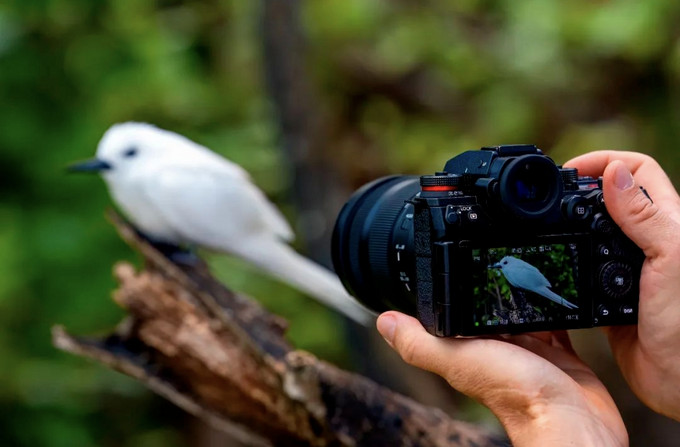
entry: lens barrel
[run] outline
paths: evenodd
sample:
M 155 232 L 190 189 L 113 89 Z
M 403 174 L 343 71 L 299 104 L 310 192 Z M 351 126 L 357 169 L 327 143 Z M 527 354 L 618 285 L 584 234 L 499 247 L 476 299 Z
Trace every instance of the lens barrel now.
M 410 285 L 411 277 L 415 285 L 415 256 L 413 250 L 413 205 L 406 202 L 420 191 L 419 178 L 410 176 L 389 176 L 374 181 L 357 190 L 340 212 L 334 229 L 332 243 L 332 257 L 335 270 L 349 292 L 370 309 L 379 312 L 395 309 L 411 314 L 415 314 L 416 302 L 416 287 Z

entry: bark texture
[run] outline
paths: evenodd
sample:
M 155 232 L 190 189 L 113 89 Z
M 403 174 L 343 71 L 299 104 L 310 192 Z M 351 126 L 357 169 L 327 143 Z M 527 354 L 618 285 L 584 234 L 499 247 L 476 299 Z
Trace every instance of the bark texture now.
M 367 379 L 319 360 L 309 353 L 293 349 L 284 338 L 286 322 L 266 311 L 253 300 L 229 290 L 212 277 L 206 265 L 180 266 L 173 263 L 136 234 L 119 216 L 111 213 L 110 218 L 123 238 L 144 257 L 145 267 L 141 272 L 125 261 L 116 265 L 113 272 L 120 284 L 112 298 L 130 314 L 112 334 L 102 338 L 74 337 L 58 326 L 53 329 L 53 342 L 59 349 L 90 358 L 139 380 L 159 394 L 246 445 L 265 446 L 491 446 L 507 445 L 506 441 L 495 439 L 477 427 L 451 419 L 440 410 L 427 407 L 378 385 Z

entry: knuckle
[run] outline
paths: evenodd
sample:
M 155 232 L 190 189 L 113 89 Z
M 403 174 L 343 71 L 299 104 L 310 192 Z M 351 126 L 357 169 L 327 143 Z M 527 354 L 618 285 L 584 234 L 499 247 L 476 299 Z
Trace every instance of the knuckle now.
M 635 154 L 640 157 L 639 158 L 641 162 L 642 165 L 649 165 L 660 166 L 656 160 L 654 158 L 647 154 Z
M 680 222 L 675 216 L 651 201 L 642 192 L 637 192 L 630 199 L 625 209 L 627 214 L 621 224 L 621 229 L 628 234 L 636 234 L 640 247 L 646 250 L 648 255 L 657 256 L 670 254 L 675 258 L 680 249 Z
M 628 223 L 630 225 L 638 225 L 644 222 L 654 222 L 660 220 L 662 216 L 661 216 L 659 207 L 654 204 L 641 192 L 637 192 L 630 200 L 628 208 L 630 219 Z
M 625 163 L 634 174 L 642 168 L 657 170 L 663 170 L 659 164 L 652 156 L 645 154 L 634 152 L 624 152 L 622 153 L 615 153 L 612 160 L 618 159 Z M 621 157 L 618 155 L 620 154 L 624 155 Z

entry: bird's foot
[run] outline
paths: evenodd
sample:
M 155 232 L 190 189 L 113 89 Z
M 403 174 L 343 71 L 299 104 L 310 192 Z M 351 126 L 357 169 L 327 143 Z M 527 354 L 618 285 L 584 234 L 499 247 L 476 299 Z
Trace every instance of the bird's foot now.
M 199 265 L 202 261 L 198 255 L 194 251 L 188 250 L 183 250 L 179 249 L 173 252 L 165 255 L 174 263 L 183 266 L 191 267 L 195 267 Z
M 138 236 L 146 241 L 172 262 L 181 266 L 195 267 L 202 261 L 193 250 L 184 248 L 179 245 L 156 239 L 136 229 Z

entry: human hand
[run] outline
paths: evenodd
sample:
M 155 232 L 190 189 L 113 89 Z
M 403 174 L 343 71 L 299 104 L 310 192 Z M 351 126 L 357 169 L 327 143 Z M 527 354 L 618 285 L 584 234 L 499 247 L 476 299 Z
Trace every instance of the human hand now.
M 603 176 L 603 189 L 605 204 L 610 215 L 628 237 L 644 251 L 646 258 L 641 271 L 638 325 L 605 328 L 616 360 L 632 390 L 649 408 L 680 421 L 680 197 L 659 164 L 649 156 L 633 152 L 599 151 L 577 157 L 564 165 L 579 169 L 579 174 L 596 177 Z M 653 204 L 638 187 L 643 185 L 653 199 Z
M 428 334 L 416 319 L 398 312 L 390 311 L 381 315 L 377 321 L 378 330 L 407 363 L 435 373 L 446 379 L 451 386 L 487 406 L 501 421 L 514 446 L 550 446 L 573 445 L 628 446 L 628 436 L 620 415 L 611 397 L 593 372 L 575 355 L 566 331 L 538 333 L 490 338 L 438 338 Z

